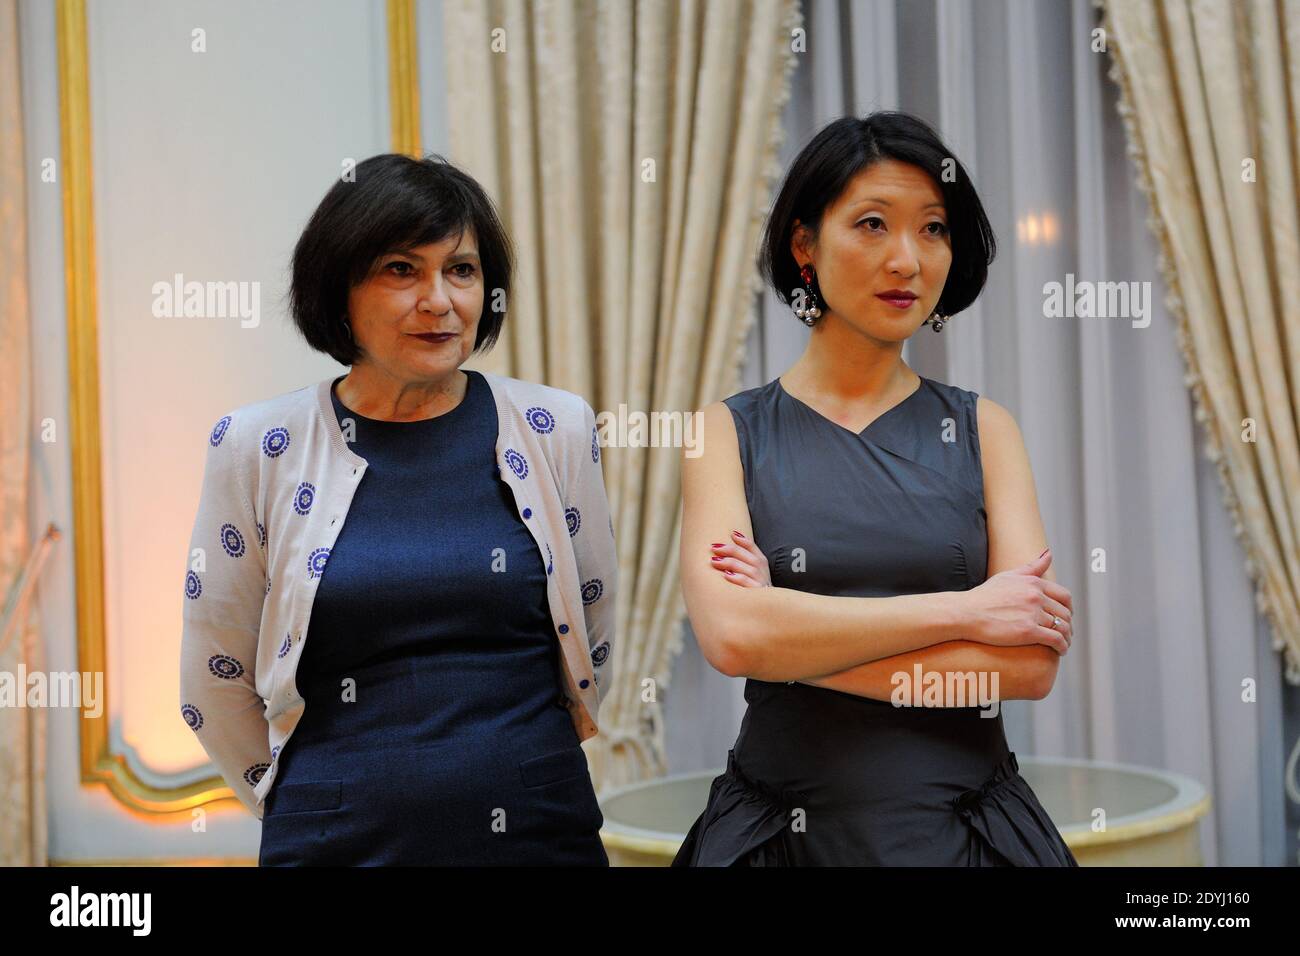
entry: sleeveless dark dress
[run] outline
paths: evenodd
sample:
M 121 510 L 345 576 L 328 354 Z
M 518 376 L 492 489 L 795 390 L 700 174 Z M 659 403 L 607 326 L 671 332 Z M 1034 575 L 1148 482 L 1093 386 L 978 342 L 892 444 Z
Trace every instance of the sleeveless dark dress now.
M 346 437 L 349 418 L 356 428 L 352 448 L 369 462 L 316 593 L 295 681 L 306 709 L 279 757 L 281 765 L 264 807 L 260 865 L 608 865 L 598 832 L 603 820 L 576 732 L 563 702 L 559 652 L 547 603 L 545 565 L 496 466 L 497 412 L 489 384 L 471 370 L 465 400 L 445 415 L 417 422 L 387 422 L 361 417 L 331 397 Z
M 800 683 L 773 683 L 749 679 L 744 687 L 748 708 L 723 774 L 713 781 L 706 809 L 694 823 L 674 861 L 674 866 L 787 865 L 1078 866 L 1023 776 L 1005 738 L 1002 716 L 981 716 L 981 708 L 906 707 Z M 779 380 L 726 399 L 736 425 L 754 538 L 767 557 L 773 585 L 827 595 L 880 596 L 971 589 L 987 578 L 987 534 L 976 410 L 977 394 L 922 377 L 919 388 L 856 435 L 785 392 Z

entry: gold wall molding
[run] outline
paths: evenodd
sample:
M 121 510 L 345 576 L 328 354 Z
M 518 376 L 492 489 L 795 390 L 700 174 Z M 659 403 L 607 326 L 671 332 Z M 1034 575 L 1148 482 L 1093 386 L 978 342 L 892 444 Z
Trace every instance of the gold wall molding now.
M 96 262 L 86 0 L 57 0 L 56 15 L 64 235 L 64 257 L 69 386 L 69 422 L 78 667 L 81 671 L 107 672 L 105 617 L 101 434 Z M 106 678 L 101 713 L 97 718 L 80 711 L 80 767 L 82 784 L 104 785 L 127 810 L 149 816 L 187 812 L 197 806 L 219 801 L 240 805 L 219 774 L 187 785 L 157 787 L 140 778 L 109 743 L 110 697 Z M 420 141 L 418 65 L 414 0 L 387 0 L 390 105 L 393 151 L 417 155 Z
M 387 0 L 387 25 L 389 68 L 390 116 L 393 152 L 419 157 L 421 152 L 421 135 L 416 14 L 414 0 Z

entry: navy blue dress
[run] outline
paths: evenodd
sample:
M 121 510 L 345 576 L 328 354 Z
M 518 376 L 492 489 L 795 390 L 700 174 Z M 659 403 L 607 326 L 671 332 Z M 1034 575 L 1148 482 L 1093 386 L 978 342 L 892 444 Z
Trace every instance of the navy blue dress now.
M 264 865 L 608 865 L 598 831 L 603 821 L 579 740 L 563 700 L 559 652 L 548 607 L 544 563 L 496 466 L 497 412 L 489 384 L 470 370 L 462 404 L 441 416 L 417 422 L 386 422 L 361 417 L 331 395 L 345 438 L 354 427 L 353 450 L 369 462 L 318 587 L 295 680 L 306 709 L 282 753 L 276 781 L 266 799 L 259 862 Z
M 1076 866 L 1072 854 L 1026 781 L 1006 740 L 1001 713 L 970 707 L 907 707 L 815 686 L 748 679 L 744 688 L 748 707 L 724 773 L 714 780 L 706 807 L 688 833 L 674 866 L 795 865 Z M 987 577 L 987 532 L 976 408 L 977 394 L 922 377 L 919 389 L 855 434 L 784 391 L 779 379 L 726 399 L 735 423 L 755 542 L 767 557 L 773 585 L 827 595 L 871 597 L 968 590 Z

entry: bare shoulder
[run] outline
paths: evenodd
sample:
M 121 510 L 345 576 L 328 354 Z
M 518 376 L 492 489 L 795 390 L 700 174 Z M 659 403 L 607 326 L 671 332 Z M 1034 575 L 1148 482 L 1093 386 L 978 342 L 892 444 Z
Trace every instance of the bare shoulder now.
M 1019 435 L 1019 429 L 1014 417 L 1005 407 L 983 395 L 977 397 L 977 416 L 981 437 L 991 437 L 995 440 L 1004 440 L 1010 435 Z
M 702 422 L 698 453 L 692 456 L 689 449 L 684 449 L 682 464 L 682 489 L 685 507 L 683 535 L 708 527 L 707 535 L 717 535 L 715 523 L 750 533 L 748 510 L 736 427 L 729 407 L 719 400 L 699 410 Z M 721 541 L 725 538 L 705 536 L 704 541 Z
M 714 401 L 703 408 L 699 411 L 704 417 L 706 427 L 712 427 L 728 431 L 735 432 L 731 411 L 724 401 Z
M 1020 427 L 1011 412 L 995 402 L 980 395 L 977 406 L 977 414 L 985 492 L 990 507 L 998 507 L 1009 500 L 1033 497 L 1033 476 L 1030 460 Z
M 690 449 L 684 449 L 684 463 L 691 463 L 695 465 L 714 465 L 719 462 L 738 459 L 738 440 L 734 421 L 730 410 L 724 401 L 716 401 L 705 406 L 697 412 L 702 428 L 700 447 L 700 454 L 693 457 L 685 453 Z
M 1012 413 L 999 403 L 980 395 L 977 401 L 977 421 L 980 439 L 980 447 L 986 478 L 992 473 L 1008 467 L 1019 467 L 1022 463 L 1027 466 L 1027 455 L 1021 431 Z

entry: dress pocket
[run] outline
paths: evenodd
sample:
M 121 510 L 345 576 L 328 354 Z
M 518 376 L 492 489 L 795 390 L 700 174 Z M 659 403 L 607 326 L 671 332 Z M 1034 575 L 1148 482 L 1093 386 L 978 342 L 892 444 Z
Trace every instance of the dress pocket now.
M 589 773 L 586 756 L 581 747 L 573 746 L 562 750 L 523 760 L 518 763 L 523 785 L 527 788 L 536 788 L 585 776 Z
M 326 811 L 339 809 L 342 804 L 342 780 L 328 780 L 301 783 L 285 784 L 273 787 L 266 815 L 280 815 L 294 813 Z

